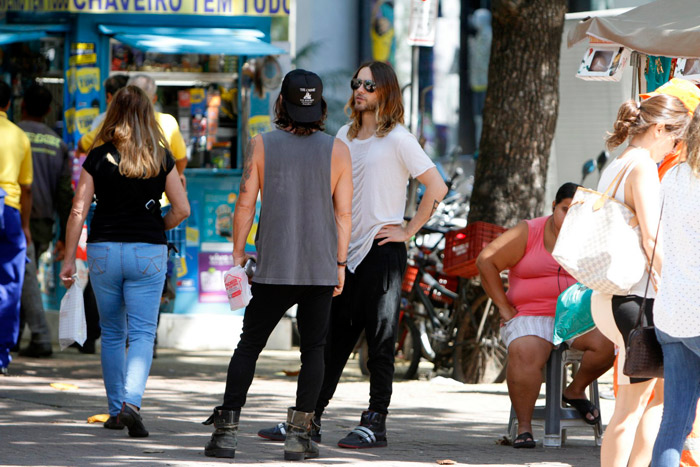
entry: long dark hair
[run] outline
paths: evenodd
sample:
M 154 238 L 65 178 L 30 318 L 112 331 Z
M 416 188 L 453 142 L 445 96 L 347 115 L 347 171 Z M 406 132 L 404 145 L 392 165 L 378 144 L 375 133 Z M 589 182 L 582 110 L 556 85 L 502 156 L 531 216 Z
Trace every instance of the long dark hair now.
M 275 118 L 274 122 L 277 128 L 288 131 L 301 136 L 306 136 L 311 134 L 316 131 L 323 131 L 325 128 L 325 122 L 327 115 L 327 104 L 323 96 L 321 99 L 322 115 L 321 119 L 315 122 L 305 123 L 294 121 L 287 111 L 285 107 L 282 103 L 283 97 L 282 99 L 281 93 L 274 106 Z
M 400 87 L 394 69 L 386 63 L 377 61 L 372 61 L 361 64 L 352 77 L 356 79 L 361 69 L 369 68 L 376 84 L 377 102 L 376 117 L 377 125 L 376 136 L 382 137 L 388 134 L 398 124 L 404 124 L 404 110 Z M 350 141 L 357 136 L 361 126 L 361 113 L 356 110 L 354 105 L 354 92 L 344 107 L 351 120 L 347 136 Z

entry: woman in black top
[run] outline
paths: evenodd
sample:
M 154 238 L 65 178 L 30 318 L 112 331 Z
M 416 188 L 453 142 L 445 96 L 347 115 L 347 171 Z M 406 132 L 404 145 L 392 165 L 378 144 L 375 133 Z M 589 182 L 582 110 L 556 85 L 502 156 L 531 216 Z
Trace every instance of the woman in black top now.
M 152 104 L 144 92 L 137 87 L 127 86 L 116 93 L 108 109 L 103 125 L 83 166 L 67 227 L 66 254 L 60 277 L 69 288 L 73 281 L 77 246 L 83 223 L 94 195 L 97 203 L 88 238 L 87 255 L 90 278 L 96 296 L 102 333 L 101 356 L 110 417 L 104 426 L 111 429 L 121 429 L 127 425 L 131 437 L 148 437 L 140 415 L 141 400 L 150 369 L 161 294 L 166 271 L 167 251 L 165 230 L 174 228 L 189 215 L 189 204 L 166 141 L 156 121 Z M 162 218 L 159 201 L 165 190 L 173 208 Z

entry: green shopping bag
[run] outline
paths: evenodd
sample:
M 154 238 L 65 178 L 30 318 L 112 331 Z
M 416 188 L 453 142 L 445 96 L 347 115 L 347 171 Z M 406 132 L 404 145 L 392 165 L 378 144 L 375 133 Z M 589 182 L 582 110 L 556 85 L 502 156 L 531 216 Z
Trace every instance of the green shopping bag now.
M 558 345 L 565 341 L 581 336 L 595 327 L 591 312 L 591 300 L 592 290 L 580 283 L 576 283 L 568 288 L 559 295 L 557 302 L 553 336 L 553 344 Z

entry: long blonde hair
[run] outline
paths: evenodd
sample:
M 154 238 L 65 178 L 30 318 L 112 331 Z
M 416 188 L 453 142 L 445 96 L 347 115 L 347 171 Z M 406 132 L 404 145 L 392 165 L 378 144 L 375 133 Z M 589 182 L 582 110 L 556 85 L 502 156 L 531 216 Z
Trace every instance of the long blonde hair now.
M 143 89 L 130 85 L 118 90 L 109 106 L 102 126 L 93 143 L 93 148 L 98 141 L 111 142 L 116 147 L 120 154 L 119 173 L 129 178 L 151 178 L 157 176 L 162 168 L 166 168 L 166 151 L 170 148 L 160 126 L 156 120 L 153 105 Z
M 376 136 L 382 137 L 388 134 L 396 125 L 404 123 L 404 111 L 400 87 L 395 72 L 391 66 L 383 62 L 374 61 L 362 64 L 353 75 L 353 79 L 357 77 L 361 69 L 368 67 L 376 84 L 377 102 L 376 117 L 377 125 Z M 357 136 L 361 126 L 361 113 L 354 108 L 354 92 L 345 106 L 345 111 L 351 121 L 347 136 L 350 141 Z
M 685 137 L 687 156 L 686 162 L 695 176 L 700 178 L 700 104 L 695 110 L 693 117 L 691 120 L 686 132 Z

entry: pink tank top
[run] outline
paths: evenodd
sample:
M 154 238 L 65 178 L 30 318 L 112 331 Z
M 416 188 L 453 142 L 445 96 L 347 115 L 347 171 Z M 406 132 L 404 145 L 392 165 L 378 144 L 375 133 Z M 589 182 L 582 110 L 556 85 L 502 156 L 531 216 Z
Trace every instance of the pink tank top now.
M 517 316 L 555 316 L 557 298 L 560 293 L 576 282 L 554 259 L 544 246 L 544 230 L 546 222 L 550 216 L 546 216 L 526 221 L 528 228 L 528 237 L 526 249 L 523 257 L 509 272 L 509 288 L 507 295 L 510 302 L 517 310 Z

